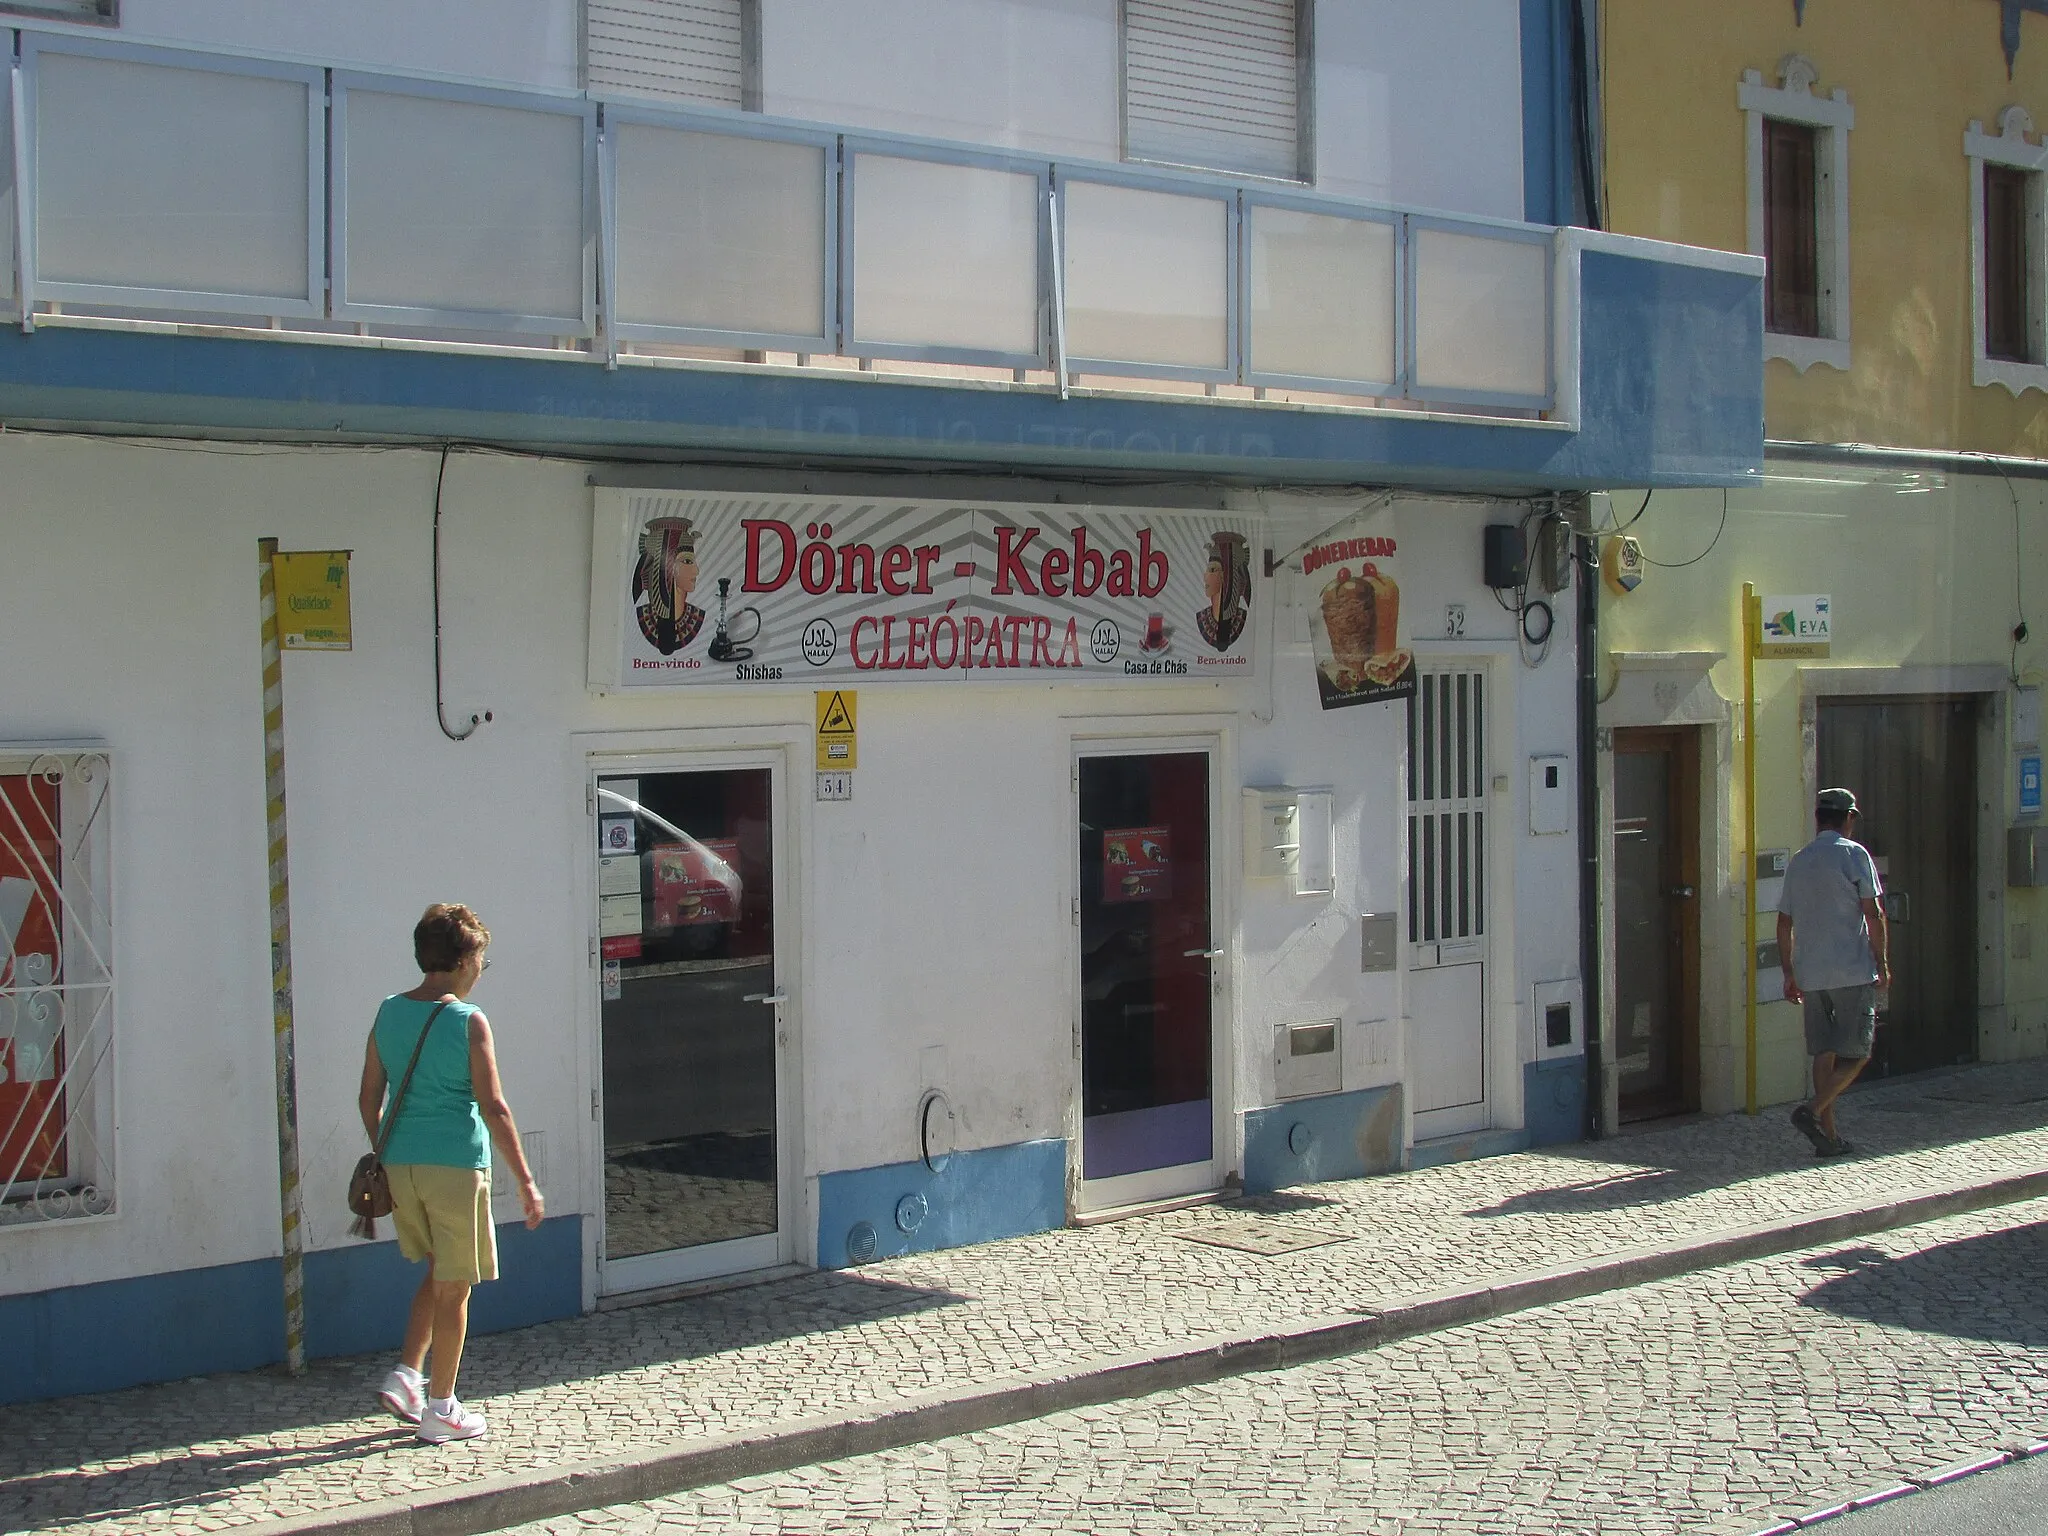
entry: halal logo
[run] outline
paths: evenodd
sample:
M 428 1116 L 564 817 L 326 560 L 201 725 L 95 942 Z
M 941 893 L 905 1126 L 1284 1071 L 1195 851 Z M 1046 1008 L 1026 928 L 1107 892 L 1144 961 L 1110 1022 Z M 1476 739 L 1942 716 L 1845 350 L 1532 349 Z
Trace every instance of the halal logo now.
M 814 666 L 825 666 L 836 656 L 837 642 L 836 628 L 828 619 L 818 618 L 809 622 L 802 633 L 801 648 L 805 661 Z
M 1115 660 L 1120 648 L 1120 632 L 1114 620 L 1103 618 L 1094 625 L 1091 634 L 1091 654 L 1098 663 L 1107 663 Z

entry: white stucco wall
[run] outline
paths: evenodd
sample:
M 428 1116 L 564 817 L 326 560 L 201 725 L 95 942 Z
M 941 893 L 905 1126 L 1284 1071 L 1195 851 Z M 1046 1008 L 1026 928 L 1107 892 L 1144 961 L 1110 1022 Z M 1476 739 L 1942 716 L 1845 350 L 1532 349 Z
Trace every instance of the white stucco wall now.
M 788 844 L 801 949 L 791 1019 L 803 1093 L 800 1160 L 807 1174 L 914 1158 L 913 1110 L 938 1045 L 965 1148 L 1067 1135 L 1074 1096 L 1070 753 L 1075 736 L 1133 729 L 1219 734 L 1224 811 L 1214 843 L 1225 872 L 1227 1103 L 1237 1110 L 1272 1101 L 1272 1025 L 1322 1015 L 1393 1023 L 1376 1050 L 1347 1043 L 1351 1089 L 1401 1077 L 1401 977 L 1358 974 L 1358 913 L 1401 908 L 1404 725 L 1398 705 L 1321 712 L 1298 610 L 1278 611 L 1272 682 L 1147 694 L 1069 685 L 863 688 L 857 799 L 841 806 L 811 800 L 809 690 L 592 697 L 585 685 L 592 497 L 581 466 L 471 453 L 450 461 L 444 505 L 444 658 L 449 716 L 495 713 L 469 743 L 449 743 L 435 725 L 429 561 L 435 454 L 409 450 L 183 447 L 13 436 L 0 440 L 0 653 L 8 658 L 0 741 L 101 738 L 113 751 L 120 1210 L 112 1219 L 0 1230 L 0 1293 L 254 1259 L 277 1252 L 258 647 L 257 539 L 274 534 L 286 548 L 351 548 L 356 648 L 348 654 L 291 654 L 285 661 L 301 1131 L 310 1244 L 345 1244 L 341 1191 L 362 1142 L 353 1100 L 367 1023 L 379 997 L 410 984 L 409 926 L 429 900 L 470 899 L 494 929 L 493 969 L 477 996 L 496 1026 L 508 1091 L 524 1129 L 544 1137 L 542 1176 L 555 1214 L 597 1210 L 600 1154 L 589 1112 L 596 1022 L 582 732 L 615 744 L 767 733 L 793 744 Z M 1575 840 L 1521 836 L 1522 754 L 1571 748 L 1571 640 L 1562 619 L 1549 661 L 1525 672 L 1504 643 L 1507 621 L 1476 581 L 1484 507 L 1421 501 L 1401 511 L 1404 601 L 1419 633 L 1453 596 L 1467 603 L 1473 637 L 1458 654 L 1493 657 L 1497 685 L 1518 690 L 1516 738 L 1494 748 L 1516 809 L 1495 819 L 1520 918 L 1497 934 L 1494 1072 L 1495 1124 L 1517 1125 L 1528 984 L 1576 969 Z M 1242 881 L 1234 799 L 1241 784 L 1330 786 L 1338 804 L 1338 891 L 1324 900 Z M 1304 538 L 1335 519 L 1325 503 L 1296 530 Z M 816 1216 L 800 1208 L 793 1221 L 806 1252 Z M 1277 589 L 1261 580 L 1254 602 L 1272 610 Z

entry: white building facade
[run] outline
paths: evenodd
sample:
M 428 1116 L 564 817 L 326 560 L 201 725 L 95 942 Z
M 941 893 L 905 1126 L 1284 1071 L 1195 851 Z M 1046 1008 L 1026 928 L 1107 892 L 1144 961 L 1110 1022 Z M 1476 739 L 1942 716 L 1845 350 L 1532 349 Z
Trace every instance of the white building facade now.
M 429 901 L 470 901 L 495 934 L 485 1007 L 550 1219 L 501 1229 L 505 1278 L 477 1292 L 476 1327 L 511 1327 L 686 1283 L 987 1240 L 1127 1210 L 1578 1137 L 1585 1110 L 1577 504 L 1603 484 L 1742 484 L 1761 460 L 1757 263 L 1566 228 L 1552 149 L 1567 115 L 1548 3 L 1218 3 L 1203 34 L 1137 0 L 514 4 L 292 9 L 183 0 L 92 1 L 18 17 L 9 134 L 12 322 L 0 345 L 0 695 L 0 1313 L 17 1339 L 0 1391 L 15 1400 L 268 1362 L 286 1349 L 279 1082 L 295 1096 L 306 1349 L 321 1356 L 388 1344 L 415 1276 L 390 1244 L 351 1241 L 339 1196 L 362 1146 L 354 1089 L 377 1000 L 411 983 L 408 928 Z M 275 1044 L 259 582 L 261 539 L 347 572 L 350 648 L 285 652 L 281 683 L 290 895 L 291 1048 Z

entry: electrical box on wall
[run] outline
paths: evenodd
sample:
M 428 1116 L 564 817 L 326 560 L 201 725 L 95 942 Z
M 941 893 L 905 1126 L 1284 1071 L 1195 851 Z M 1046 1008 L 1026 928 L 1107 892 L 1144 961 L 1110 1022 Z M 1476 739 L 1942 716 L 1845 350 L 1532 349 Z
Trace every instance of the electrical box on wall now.
M 1483 581 L 1488 587 L 1498 590 L 1518 588 L 1527 583 L 1527 562 L 1522 530 L 1518 524 L 1489 524 L 1483 530 Z
M 1282 1024 L 1275 1028 L 1275 1097 L 1285 1099 L 1339 1092 L 1342 1088 L 1341 1020 L 1335 1018 L 1301 1023 Z
M 1334 891 L 1334 846 L 1333 797 L 1331 791 L 1273 787 L 1252 787 L 1244 789 L 1245 872 L 1248 878 L 1286 880 L 1294 894 L 1328 894 Z
M 1565 834 L 1570 831 L 1573 790 L 1567 757 L 1562 755 L 1542 755 L 1529 758 L 1529 831 L 1535 835 Z
M 2048 826 L 2029 824 L 2008 827 L 2006 883 L 2008 887 L 2021 888 L 2048 886 Z

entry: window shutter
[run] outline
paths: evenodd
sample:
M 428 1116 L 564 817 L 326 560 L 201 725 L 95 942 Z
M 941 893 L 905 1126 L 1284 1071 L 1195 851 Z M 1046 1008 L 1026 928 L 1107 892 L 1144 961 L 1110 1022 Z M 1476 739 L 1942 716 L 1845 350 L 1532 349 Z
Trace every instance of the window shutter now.
M 1817 208 L 1816 201 L 1816 131 L 1808 125 L 1766 119 L 1764 126 L 1764 188 L 1767 330 L 1783 334 L 1814 336 L 1820 335 Z
M 1296 0 L 1125 0 L 1124 74 L 1126 154 L 1128 158 L 1286 178 L 1300 177 L 1300 43 Z
M 2028 171 L 1988 164 L 1983 168 L 1985 348 L 1989 358 L 2023 362 L 2030 361 L 2027 235 Z
M 734 108 L 743 107 L 743 0 L 586 0 L 586 77 L 589 88 L 605 94 L 625 93 Z

